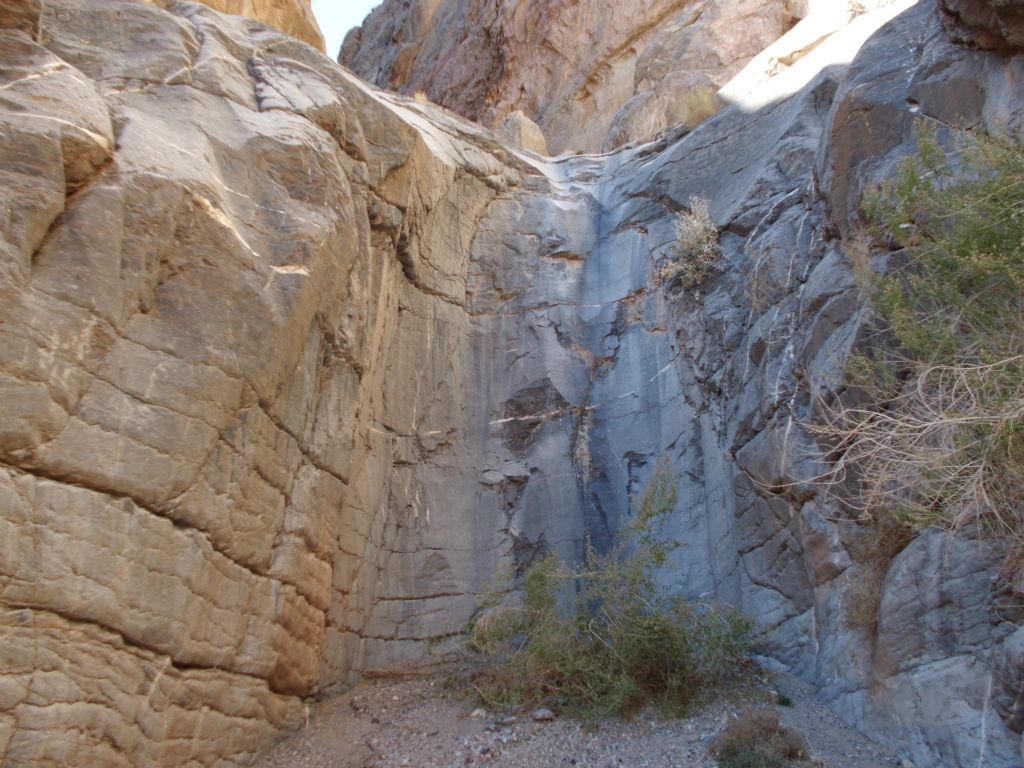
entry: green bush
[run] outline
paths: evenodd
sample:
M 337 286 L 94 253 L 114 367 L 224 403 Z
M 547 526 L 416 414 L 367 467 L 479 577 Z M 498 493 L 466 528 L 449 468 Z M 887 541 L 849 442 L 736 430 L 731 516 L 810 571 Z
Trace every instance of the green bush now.
M 919 130 L 920 155 L 905 161 L 894 179 L 864 197 L 870 238 L 875 247 L 865 249 L 857 266 L 869 304 L 890 332 L 879 336 L 871 352 L 850 361 L 849 381 L 866 394 L 867 405 L 843 410 L 822 430 L 837 441 L 840 457 L 833 477 L 855 486 L 854 500 L 867 515 L 889 514 L 913 528 L 935 525 L 954 527 L 970 522 L 1020 539 L 1024 517 L 1024 149 L 983 136 L 958 135 L 958 161 L 944 152 L 932 132 Z M 880 269 L 877 250 L 882 244 L 889 248 Z
M 718 242 L 719 230 L 710 216 L 708 200 L 694 196 L 689 199 L 689 209 L 678 214 L 675 224 L 676 239 L 659 273 L 660 279 L 668 284 L 678 280 L 684 289 L 690 289 L 702 283 L 718 265 L 721 259 L 721 250 Z
M 663 564 L 674 545 L 661 536 L 662 525 L 676 503 L 676 480 L 663 464 L 655 473 L 620 544 L 604 555 L 587 546 L 583 563 L 578 567 L 567 566 L 551 554 L 526 574 L 520 608 L 492 607 L 486 615 L 492 619 L 475 625 L 471 632 L 471 646 L 485 653 L 489 664 L 474 683 L 489 707 L 543 706 L 578 715 L 590 722 L 630 711 L 651 698 L 667 712 L 680 713 L 701 700 L 724 678 L 736 670 L 749 643 L 750 625 L 740 614 L 729 608 L 688 602 L 680 597 L 659 594 L 651 572 Z
M 896 178 L 865 197 L 865 207 L 875 239 L 888 239 L 905 250 L 905 257 L 883 276 L 874 278 L 869 295 L 875 309 L 891 325 L 899 342 L 912 359 L 934 365 L 999 364 L 1024 353 L 1024 340 L 1021 336 L 1024 302 L 1024 149 L 983 137 L 962 136 L 962 166 L 954 167 L 933 134 L 922 128 L 918 131 L 919 156 L 904 162 Z

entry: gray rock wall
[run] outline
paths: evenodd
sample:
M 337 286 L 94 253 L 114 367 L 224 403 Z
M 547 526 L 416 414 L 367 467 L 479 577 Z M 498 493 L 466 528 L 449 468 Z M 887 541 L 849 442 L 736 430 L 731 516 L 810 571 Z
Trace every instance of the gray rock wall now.
M 813 484 L 824 460 L 805 428 L 820 401 L 844 397 L 842 366 L 853 345 L 865 343 L 867 320 L 843 251 L 864 185 L 884 176 L 911 145 L 914 118 L 1021 136 L 1020 59 L 953 47 L 929 4 L 866 13 L 695 130 L 610 155 L 540 159 L 434 107 L 374 91 L 305 45 L 190 3 L 164 9 L 128 0 L 50 0 L 43 11 L 0 15 L 0 244 L 0 765 L 143 765 L 191 763 L 243 764 L 303 717 L 303 699 L 339 688 L 361 671 L 420 654 L 462 630 L 487 583 L 552 549 L 572 558 L 588 535 L 601 547 L 611 542 L 660 456 L 680 474 L 680 498 L 670 533 L 681 541 L 663 586 L 734 602 L 758 622 L 762 654 L 812 682 L 843 717 L 924 765 L 1020 765 L 1020 579 L 1000 578 L 997 548 L 932 532 L 909 543 L 885 573 L 878 615 L 870 630 L 847 621 L 853 588 L 871 574 L 862 543 L 868 533 Z M 674 239 L 674 220 L 693 194 L 705 196 L 722 231 L 723 269 L 696 290 L 657 276 Z

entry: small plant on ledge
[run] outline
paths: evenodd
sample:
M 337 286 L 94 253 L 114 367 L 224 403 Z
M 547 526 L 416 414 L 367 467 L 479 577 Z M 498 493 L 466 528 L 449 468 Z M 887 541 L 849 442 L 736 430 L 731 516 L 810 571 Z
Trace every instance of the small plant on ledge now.
M 681 597 L 659 594 L 652 572 L 663 565 L 676 544 L 665 540 L 660 531 L 676 503 L 676 479 L 663 463 L 655 472 L 622 539 L 610 552 L 601 555 L 588 545 L 582 565 L 570 567 L 551 554 L 526 574 L 521 606 L 491 609 L 492 620 L 478 623 L 470 629 L 470 646 L 483 654 L 488 665 L 472 682 L 487 705 L 493 708 L 542 706 L 579 716 L 591 724 L 609 716 L 626 714 L 651 699 L 669 714 L 678 715 L 703 702 L 719 684 L 742 668 L 751 633 L 750 622 L 732 608 L 688 601 Z
M 675 226 L 676 239 L 658 273 L 661 283 L 670 284 L 678 280 L 684 290 L 698 286 L 717 268 L 721 259 L 721 250 L 718 242 L 719 230 L 710 216 L 708 200 L 693 195 L 689 200 L 689 210 L 684 210 L 677 215 Z

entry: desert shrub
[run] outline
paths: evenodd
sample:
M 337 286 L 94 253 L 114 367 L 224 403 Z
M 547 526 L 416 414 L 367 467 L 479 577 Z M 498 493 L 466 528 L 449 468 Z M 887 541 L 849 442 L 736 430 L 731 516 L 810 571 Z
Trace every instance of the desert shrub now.
M 776 711 L 770 709 L 750 708 L 729 719 L 723 732 L 711 745 L 711 751 L 715 756 L 720 768 L 787 768 L 787 766 L 808 765 L 806 745 L 799 736 L 781 725 Z
M 499 595 L 488 594 L 487 603 L 470 624 L 467 633 L 467 644 L 470 651 L 486 655 L 499 653 L 509 639 L 521 631 L 523 622 L 522 610 L 516 607 L 499 604 L 507 593 L 503 592 Z
M 676 239 L 659 273 L 661 280 L 668 283 L 678 280 L 684 289 L 695 287 L 705 280 L 718 265 L 721 259 L 721 251 L 718 241 L 719 230 L 710 216 L 708 200 L 694 196 L 689 199 L 689 209 L 678 214 L 675 224 Z
M 850 380 L 866 397 L 866 404 L 834 411 L 830 420 L 818 430 L 838 444 L 838 458 L 831 479 L 853 489 L 850 501 L 868 516 L 891 513 L 897 522 L 915 529 L 931 525 L 957 527 L 969 522 L 1020 539 L 1024 522 L 1024 149 L 981 136 L 959 135 L 959 160 L 955 165 L 930 132 L 920 130 L 919 155 L 904 162 L 895 178 L 864 197 L 871 241 L 889 246 L 880 270 L 877 255 L 868 250 L 857 266 L 866 297 L 888 332 L 879 336 L 871 351 L 852 360 L 848 370 Z
M 488 664 L 473 682 L 488 707 L 545 706 L 575 714 L 590 722 L 627 712 L 651 699 L 668 712 L 679 714 L 708 695 L 720 682 L 738 669 L 749 641 L 751 624 L 735 610 L 658 593 L 652 571 L 663 565 L 674 545 L 662 536 L 663 524 L 676 503 L 676 479 L 663 464 L 655 473 L 621 542 L 604 555 L 588 545 L 583 562 L 575 568 L 550 555 L 528 571 L 522 588 L 522 606 L 501 613 L 482 627 L 477 624 L 471 631 L 471 645 L 487 653 Z
M 692 127 L 697 125 L 718 112 L 724 103 L 718 95 L 718 89 L 711 86 L 696 86 L 679 92 L 669 109 L 672 123 L 682 123 Z
M 915 535 L 913 529 L 887 517 L 882 516 L 869 527 L 859 541 L 851 543 L 848 549 L 852 557 L 860 566 L 855 579 L 851 581 L 846 594 L 844 624 L 850 628 L 861 629 L 873 634 L 877 626 L 884 582 L 891 566 L 897 555 L 911 542 Z

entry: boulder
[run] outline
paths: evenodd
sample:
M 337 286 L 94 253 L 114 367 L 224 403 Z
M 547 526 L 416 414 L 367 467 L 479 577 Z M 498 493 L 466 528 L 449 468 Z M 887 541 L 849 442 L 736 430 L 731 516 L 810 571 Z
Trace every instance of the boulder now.
M 516 110 L 506 116 L 496 131 L 500 137 L 511 145 L 522 148 L 540 155 L 548 155 L 548 150 L 546 140 L 543 133 L 537 124 L 528 118 L 523 112 Z

